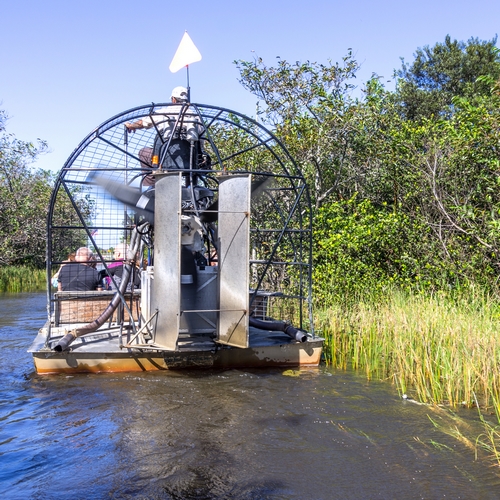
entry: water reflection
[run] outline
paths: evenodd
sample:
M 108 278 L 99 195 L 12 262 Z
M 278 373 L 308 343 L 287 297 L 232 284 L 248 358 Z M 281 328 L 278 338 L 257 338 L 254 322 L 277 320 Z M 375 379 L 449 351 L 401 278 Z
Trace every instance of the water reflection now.
M 35 375 L 27 348 L 44 315 L 44 298 L 35 294 L 17 298 L 0 298 L 4 311 L 12 311 L 0 322 L 1 371 L 6 384 L 0 388 L 0 487 L 9 498 L 94 499 L 110 498 L 181 499 L 287 499 L 496 498 L 500 483 L 486 462 L 474 462 L 474 452 L 435 429 L 427 416 L 439 411 L 400 400 L 392 385 L 366 381 L 362 376 L 328 369 L 206 372 L 177 372 L 40 377 Z M 22 302 L 33 319 L 16 319 Z

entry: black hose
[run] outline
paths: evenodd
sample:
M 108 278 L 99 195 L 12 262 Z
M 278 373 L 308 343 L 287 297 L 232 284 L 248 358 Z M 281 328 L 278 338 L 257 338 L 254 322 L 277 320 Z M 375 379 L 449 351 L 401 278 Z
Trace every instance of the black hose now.
M 307 334 L 300 330 L 285 322 L 279 321 L 270 321 L 260 320 L 250 316 L 249 321 L 250 326 L 263 330 L 276 331 L 281 331 L 285 333 L 295 340 L 301 342 L 305 342 L 307 339 Z

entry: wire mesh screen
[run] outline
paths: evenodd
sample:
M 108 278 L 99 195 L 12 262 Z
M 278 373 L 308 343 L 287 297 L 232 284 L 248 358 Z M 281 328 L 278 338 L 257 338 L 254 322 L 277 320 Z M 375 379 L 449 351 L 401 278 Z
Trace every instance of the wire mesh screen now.
M 90 247 L 97 268 L 102 269 L 116 262 L 115 250 L 129 242 L 132 229 L 150 217 L 152 227 L 144 234 L 139 269 L 154 264 L 154 199 L 150 199 L 154 190 L 155 174 L 176 168 L 183 171 L 183 182 L 193 195 L 194 206 L 184 208 L 202 219 L 205 212 L 216 214 L 201 224 L 204 240 L 202 253 L 207 265 L 217 266 L 217 228 L 216 203 L 221 175 L 252 174 L 251 228 L 249 272 L 250 292 L 254 308 L 263 319 L 278 309 L 283 317 L 310 329 L 311 311 L 311 207 L 307 186 L 300 170 L 281 143 L 266 129 L 246 116 L 226 109 L 200 104 L 191 104 L 180 111 L 178 105 L 168 103 L 138 107 L 111 118 L 91 132 L 74 151 L 60 172 L 51 202 L 48 232 L 48 264 L 54 275 L 79 247 Z M 164 165 L 162 157 L 171 145 L 163 136 L 161 116 L 174 115 L 175 127 L 180 122 L 188 133 L 196 123 L 196 149 L 191 148 L 190 157 L 194 159 L 187 172 L 181 167 Z M 129 132 L 124 124 L 137 123 L 141 120 L 145 127 Z

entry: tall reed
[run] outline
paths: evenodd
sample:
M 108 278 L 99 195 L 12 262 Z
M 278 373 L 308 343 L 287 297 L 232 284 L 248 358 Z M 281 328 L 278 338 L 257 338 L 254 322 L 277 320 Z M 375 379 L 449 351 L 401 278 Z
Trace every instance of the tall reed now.
M 45 269 L 34 269 L 28 266 L 7 266 L 3 267 L 0 267 L 0 292 L 24 292 L 42 290 L 46 288 L 46 273 Z
M 392 291 L 381 300 L 362 300 L 350 305 L 334 305 L 318 314 L 318 325 L 326 338 L 325 359 L 327 363 L 344 368 L 349 366 L 357 370 L 364 370 L 367 376 L 392 379 L 402 393 L 410 391 L 421 401 L 426 402 L 473 405 L 475 393 L 478 397 L 481 405 L 486 408 L 494 406 L 497 411 L 500 392 L 500 378 L 498 372 L 500 357 L 500 306 L 492 300 L 479 294 L 466 297 L 452 297 L 440 294 L 428 297 Z
M 382 297 L 365 297 L 347 304 L 336 304 L 317 313 L 318 326 L 325 338 L 325 362 L 340 368 L 351 368 L 365 371 L 368 378 L 375 377 L 393 380 L 401 394 L 408 393 L 422 402 L 477 407 L 484 431 L 474 440 L 477 448 L 487 452 L 496 463 L 500 466 L 500 304 L 489 297 L 473 291 L 467 295 L 454 296 L 443 294 L 432 296 L 413 295 L 393 290 Z M 497 423 L 490 422 L 482 416 L 487 412 L 492 413 Z

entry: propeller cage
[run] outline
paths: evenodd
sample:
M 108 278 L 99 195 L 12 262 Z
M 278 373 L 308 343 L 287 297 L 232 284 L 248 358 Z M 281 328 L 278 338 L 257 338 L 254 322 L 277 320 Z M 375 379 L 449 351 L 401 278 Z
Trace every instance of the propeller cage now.
M 124 124 L 167 111 L 171 103 L 137 107 L 111 118 L 92 131 L 73 152 L 58 175 L 49 208 L 47 254 L 47 286 L 50 291 L 50 279 L 71 252 L 85 245 L 94 251 L 97 268 L 105 269 L 114 263 L 113 248 L 130 241 L 132 233 L 140 227 L 141 246 L 138 271 L 142 280 L 137 302 L 123 300 L 122 322 L 134 321 L 132 328 L 136 330 L 146 327 L 158 349 L 177 350 L 179 335 L 210 335 L 217 343 L 243 347 L 248 345 L 249 317 L 266 320 L 277 316 L 313 334 L 311 265 L 312 259 L 312 210 L 305 176 L 278 138 L 260 124 L 241 114 L 223 108 L 190 103 L 184 118 L 195 120 L 198 125 L 196 140 L 186 140 L 179 136 L 169 141 L 159 126 L 127 134 Z M 182 162 L 167 160 L 173 146 L 180 146 Z M 54 299 L 51 295 L 50 316 L 54 316 Z

